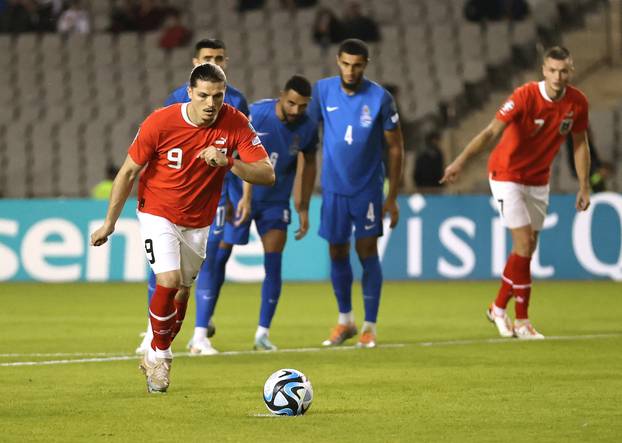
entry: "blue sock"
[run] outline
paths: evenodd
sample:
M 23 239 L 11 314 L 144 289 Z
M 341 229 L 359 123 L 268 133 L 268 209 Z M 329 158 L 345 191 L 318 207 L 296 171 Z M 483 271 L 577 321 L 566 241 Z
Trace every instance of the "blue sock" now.
M 262 287 L 259 326 L 269 328 L 273 317 L 275 313 L 282 286 L 281 272 L 282 258 L 282 253 L 266 253 L 264 256 L 265 278 Z
M 335 295 L 337 299 L 338 307 L 340 313 L 348 313 L 352 311 L 351 296 L 353 277 L 349 256 L 344 259 L 331 259 L 331 279 Z
M 206 258 L 202 265 L 197 277 L 195 294 L 196 312 L 195 326 L 207 328 L 209 320 L 207 316 L 207 305 L 210 297 L 209 284 L 209 280 L 210 276 L 213 272 L 214 264 L 218 249 L 219 241 L 214 241 L 212 242 L 208 242 L 206 250 Z
M 207 277 L 206 288 L 202 290 L 197 287 L 196 298 L 202 298 L 205 303 L 204 307 L 200 312 L 197 304 L 197 317 L 195 326 L 206 328 L 210 320 L 214 313 L 215 309 L 225 277 L 225 270 L 226 264 L 232 252 L 232 248 L 216 248 L 216 252 L 213 263 L 213 268 L 209 269 Z
M 148 280 L 148 301 L 147 306 L 149 310 L 149 308 L 156 286 L 156 276 L 152 269 L 150 267 L 149 271 Z
M 360 260 L 363 268 L 362 285 L 365 313 L 365 321 L 375 323 L 378 313 L 383 277 L 379 257 L 376 255 Z

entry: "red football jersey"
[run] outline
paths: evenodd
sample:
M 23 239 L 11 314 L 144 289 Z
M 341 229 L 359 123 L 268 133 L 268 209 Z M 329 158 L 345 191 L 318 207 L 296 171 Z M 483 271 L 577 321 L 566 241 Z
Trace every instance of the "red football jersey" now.
M 516 89 L 496 113 L 496 118 L 507 125 L 500 141 L 491 154 L 488 163 L 488 170 L 492 180 L 510 181 L 526 185 L 538 186 L 548 184 L 551 164 L 568 132 L 578 133 L 588 129 L 588 102 L 583 93 L 569 84 L 563 97 L 555 102 L 547 96 L 543 81 L 528 83 Z
M 140 176 L 138 192 L 138 207 L 140 211 L 163 217 L 178 225 L 195 228 L 208 226 L 212 223 L 220 197 L 224 175 L 227 171 L 227 167 L 211 167 L 202 159 L 197 158 L 200 151 L 211 145 L 219 149 L 229 157 L 237 150 L 242 161 L 253 162 L 266 158 L 267 154 L 259 138 L 245 116 L 233 107 L 224 103 L 215 123 L 209 127 L 200 127 L 191 122 L 187 113 L 188 103 L 171 105 L 157 110 L 145 119 L 129 149 L 129 155 L 139 165 L 147 165 Z

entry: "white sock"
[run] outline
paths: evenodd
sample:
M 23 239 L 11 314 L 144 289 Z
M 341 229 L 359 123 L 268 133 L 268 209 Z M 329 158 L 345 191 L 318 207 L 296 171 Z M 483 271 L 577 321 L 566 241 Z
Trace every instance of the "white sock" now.
M 156 347 L 156 350 L 153 350 L 150 345 L 147 354 L 147 360 L 151 363 L 155 363 L 156 359 L 172 359 L 173 355 L 170 347 L 164 350 L 161 350 Z
M 263 326 L 258 326 L 255 334 L 255 338 L 256 340 L 261 337 L 264 336 L 269 336 L 269 328 L 261 327 Z
M 195 342 L 201 341 L 207 338 L 207 328 L 201 327 L 195 327 L 194 330 L 193 339 L 191 339 Z
M 494 304 L 493 305 L 493 312 L 495 316 L 500 317 L 505 315 L 506 309 L 502 308 L 499 307 Z
M 368 322 L 366 321 L 363 323 L 362 332 L 372 332 L 375 336 L 376 332 L 376 323 Z
M 344 325 L 354 323 L 354 316 L 352 311 L 351 311 L 347 313 L 339 313 L 338 322 L 339 324 Z

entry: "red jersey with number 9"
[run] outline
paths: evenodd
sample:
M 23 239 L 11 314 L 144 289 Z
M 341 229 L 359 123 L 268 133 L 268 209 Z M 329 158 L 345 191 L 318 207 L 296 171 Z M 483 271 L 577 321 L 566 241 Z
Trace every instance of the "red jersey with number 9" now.
M 526 185 L 539 186 L 548 184 L 551 164 L 562 143 L 570 132 L 575 133 L 586 131 L 588 126 L 588 101 L 580 90 L 568 85 L 562 98 L 556 101 L 551 100 L 545 92 L 544 81 L 528 83 L 516 89 L 496 113 L 496 118 L 507 124 L 500 141 L 491 154 L 488 163 L 488 171 L 491 179 L 501 181 L 510 181 Z
M 215 214 L 220 196 L 224 176 L 227 171 L 227 167 L 211 167 L 204 160 L 197 157 L 202 150 L 210 145 L 214 146 L 230 158 L 236 150 L 243 162 L 252 162 L 267 158 L 267 154 L 252 126 L 244 114 L 224 103 L 216 120 L 210 127 L 197 126 L 189 119 L 187 109 L 188 103 L 171 105 L 157 110 L 145 119 L 129 149 L 129 155 L 135 163 L 146 166 L 140 177 L 138 191 L 138 209 L 143 212 L 163 217 L 177 225 L 194 228 L 204 227 L 211 224 Z

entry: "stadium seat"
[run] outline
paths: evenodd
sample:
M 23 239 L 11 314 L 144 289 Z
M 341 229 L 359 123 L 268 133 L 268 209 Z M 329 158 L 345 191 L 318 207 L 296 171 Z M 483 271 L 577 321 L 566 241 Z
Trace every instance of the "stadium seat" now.
M 592 131 L 593 142 L 596 148 L 600 159 L 604 161 L 613 161 L 616 154 L 616 114 L 614 109 L 595 109 L 590 111 L 590 123 Z
M 43 121 L 39 120 L 33 127 L 29 134 L 28 142 L 32 151 L 30 170 L 33 178 L 32 183 L 32 190 L 33 194 L 39 197 L 53 197 L 56 193 L 56 189 L 55 177 L 60 171 L 56 168 L 50 167 L 56 164 L 56 147 L 52 141 L 53 137 L 54 125 L 47 121 Z
M 6 127 L 4 136 L 6 148 L 4 154 L 5 162 L 3 167 L 5 188 L 3 194 L 4 198 L 25 198 L 29 196 L 28 185 L 28 180 L 30 176 L 29 168 L 31 161 L 30 150 L 27 148 L 26 135 L 30 128 L 30 123 L 22 121 L 16 121 Z

